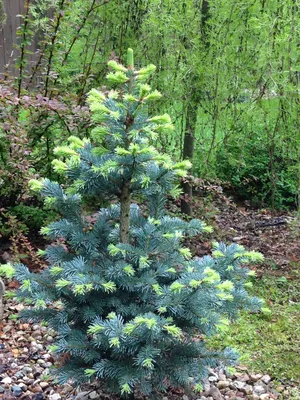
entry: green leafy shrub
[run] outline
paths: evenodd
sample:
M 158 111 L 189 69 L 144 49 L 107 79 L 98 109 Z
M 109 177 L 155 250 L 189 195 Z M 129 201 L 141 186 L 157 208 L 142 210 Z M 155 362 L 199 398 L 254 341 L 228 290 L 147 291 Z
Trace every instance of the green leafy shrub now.
M 19 204 L 13 207 L 9 207 L 8 210 L 9 213 L 16 216 L 20 222 L 24 224 L 26 228 L 26 230 L 30 230 L 34 232 L 38 232 L 42 226 L 47 221 L 51 221 L 55 219 L 56 213 L 48 208 L 42 207 L 42 204 L 38 205 L 27 205 L 23 203 L 19 203 Z
M 273 163 L 270 159 L 270 145 L 265 134 L 260 132 L 258 124 L 256 136 L 252 135 L 248 136 L 244 134 L 243 141 L 238 141 L 234 138 L 230 140 L 226 147 L 222 146 L 218 149 L 216 158 L 215 171 L 217 177 L 222 180 L 230 183 L 236 195 L 242 199 L 249 199 L 255 206 L 272 206 L 279 209 L 288 208 L 295 208 L 297 205 L 297 195 L 299 188 L 297 175 L 299 175 L 298 168 L 298 160 L 297 155 L 290 151 L 289 156 L 284 155 L 283 148 L 279 145 L 275 146 L 273 158 Z
M 199 220 L 186 221 L 166 215 L 164 208 L 166 194 L 178 194 L 178 176 L 185 176 L 189 162 L 173 163 L 169 155 L 161 154 L 148 143 L 159 134 L 168 134 L 173 128 L 169 115 L 147 116 L 147 104 L 161 96 L 146 83 L 155 68 L 152 64 L 139 70 L 134 69 L 132 50 L 128 50 L 128 67 L 113 62 L 108 63 L 114 71 L 108 74 L 108 81 L 118 89 L 102 93 L 96 90 L 91 91 L 88 98 L 95 126 L 92 132 L 92 142 L 69 137 L 70 145 L 55 149 L 59 158 L 53 162 L 55 170 L 66 175 L 71 183 L 65 190 L 57 183 L 48 180 L 32 181 L 31 186 L 42 193 L 47 204 L 51 204 L 61 215 L 61 219 L 41 230 L 51 239 L 59 239 L 60 243 L 48 247 L 44 253 L 50 267 L 39 273 L 31 273 L 23 264 L 15 265 L 15 276 L 21 283 L 19 297 L 33 305 L 23 312 L 23 317 L 37 321 L 46 321 L 58 334 L 52 350 L 61 360 L 57 375 L 60 383 L 70 380 L 76 384 L 95 379 L 105 383 L 108 389 L 133 398 L 135 390 L 147 394 L 166 390 L 170 386 L 191 386 L 201 391 L 201 381 L 207 376 L 207 367 L 234 363 L 238 357 L 233 350 L 211 351 L 206 348 L 204 337 L 226 330 L 231 320 L 236 318 L 240 309 L 258 310 L 262 307 L 259 299 L 248 296 L 246 289 L 249 271 L 240 265 L 251 260 L 257 261 L 261 258 L 260 254 L 245 251 L 240 245 L 214 244 L 214 255 L 192 260 L 191 251 L 181 245 L 184 236 L 192 236 L 211 229 Z M 81 196 L 89 195 L 110 199 L 112 204 L 91 216 L 83 213 Z M 138 196 L 144 198 L 148 208 L 142 211 L 134 201 Z

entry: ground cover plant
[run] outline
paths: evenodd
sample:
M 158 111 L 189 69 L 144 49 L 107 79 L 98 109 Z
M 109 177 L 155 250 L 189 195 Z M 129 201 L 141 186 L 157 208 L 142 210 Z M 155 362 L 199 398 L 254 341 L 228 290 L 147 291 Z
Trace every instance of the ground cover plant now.
M 270 314 L 262 316 L 261 315 L 241 313 L 240 319 L 230 327 L 226 334 L 219 334 L 211 340 L 212 346 L 221 349 L 227 346 L 234 346 L 242 355 L 240 362 L 248 366 L 250 370 L 268 372 L 276 381 L 278 385 L 289 382 L 294 384 L 295 386 L 299 385 L 299 375 L 300 371 L 299 356 L 299 327 L 297 323 L 299 316 L 299 272 L 297 268 L 291 271 L 291 278 L 271 276 L 263 276 L 260 280 L 256 281 L 255 288 L 252 292 L 266 300 L 270 309 Z
M 199 220 L 186 221 L 167 215 L 164 207 L 167 194 L 178 195 L 177 177 L 185 176 L 190 165 L 188 161 L 174 163 L 168 155 L 159 152 L 148 143 L 159 134 L 167 135 L 173 128 L 168 114 L 148 116 L 148 104 L 162 96 L 157 90 L 152 91 L 147 82 L 156 68 L 152 65 L 135 70 L 132 50 L 128 49 L 127 67 L 112 60 L 109 65 L 112 70 L 107 77 L 113 89 L 104 91 L 92 90 L 88 97 L 94 125 L 90 141 L 69 136 L 69 145 L 58 147 L 55 151 L 59 158 L 53 161 L 54 170 L 65 175 L 67 183 L 62 186 L 47 179 L 31 182 L 31 188 L 40 191 L 48 205 L 52 205 L 61 215 L 61 219 L 43 228 L 42 232 L 53 240 L 59 239 L 60 243 L 48 246 L 44 254 L 50 266 L 39 273 L 31 273 L 25 265 L 17 264 L 12 272 L 21 284 L 18 296 L 31 306 L 21 314 L 25 318 L 46 322 L 59 334 L 51 349 L 61 361 L 57 373 L 59 382 L 72 381 L 77 384 L 95 379 L 105 383 L 108 389 L 134 399 L 135 391 L 147 394 L 164 391 L 170 386 L 191 388 L 201 391 L 208 367 L 234 364 L 238 358 L 236 352 L 228 348 L 222 351 L 208 350 L 203 338 L 225 330 L 241 309 L 259 311 L 262 307 L 262 301 L 247 294 L 248 278 L 252 273 L 243 264 L 263 259 L 259 253 L 247 251 L 240 245 L 214 244 L 213 256 L 192 259 L 190 250 L 182 246 L 182 239 L 211 229 Z M 82 209 L 82 197 L 100 196 L 111 201 L 112 205 L 89 216 Z M 135 202 L 144 199 L 145 206 L 141 209 Z

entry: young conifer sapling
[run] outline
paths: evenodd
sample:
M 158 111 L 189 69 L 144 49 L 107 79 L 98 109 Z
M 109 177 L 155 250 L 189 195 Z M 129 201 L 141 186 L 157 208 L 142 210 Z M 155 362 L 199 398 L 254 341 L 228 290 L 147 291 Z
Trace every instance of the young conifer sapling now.
M 65 176 L 64 190 L 58 183 L 46 180 L 31 182 L 32 189 L 42 192 L 46 203 L 58 211 L 62 218 L 41 230 L 53 242 L 43 253 L 49 264 L 48 268 L 38 273 L 32 273 L 23 264 L 15 265 L 15 276 L 22 283 L 18 294 L 29 306 L 23 313 L 23 317 L 35 321 L 45 321 L 58 333 L 51 349 L 58 359 L 57 377 L 60 383 L 69 382 L 79 385 L 88 381 L 97 381 L 113 392 L 132 399 L 137 392 L 157 397 L 170 387 L 189 387 L 201 392 L 203 379 L 207 376 L 207 368 L 236 363 L 237 356 L 233 350 L 215 351 L 206 348 L 205 338 L 226 329 L 241 309 L 256 310 L 261 309 L 261 301 L 247 294 L 249 270 L 241 264 L 260 261 L 261 254 L 247 251 L 237 244 L 228 245 L 215 243 L 212 255 L 193 259 L 189 249 L 182 246 L 183 239 L 211 229 L 196 218 L 188 222 L 167 214 L 164 206 L 167 195 L 175 196 L 179 194 L 178 177 L 185 176 L 190 165 L 189 161 L 173 162 L 169 155 L 160 153 L 153 145 L 159 135 L 171 135 L 174 128 L 168 114 L 148 116 L 149 104 L 161 98 L 160 92 L 151 89 L 148 82 L 155 69 L 152 64 L 138 70 L 134 68 L 133 53 L 129 48 L 127 67 L 111 60 L 108 64 L 112 71 L 106 76 L 113 89 L 104 93 L 95 89 L 89 91 L 88 100 L 94 124 L 90 140 L 71 136 L 68 145 L 56 148 L 57 159 L 53 163 L 55 170 Z M 112 204 L 90 216 L 84 210 L 82 198 L 104 198 Z M 136 203 L 137 198 L 144 203 L 142 210 Z

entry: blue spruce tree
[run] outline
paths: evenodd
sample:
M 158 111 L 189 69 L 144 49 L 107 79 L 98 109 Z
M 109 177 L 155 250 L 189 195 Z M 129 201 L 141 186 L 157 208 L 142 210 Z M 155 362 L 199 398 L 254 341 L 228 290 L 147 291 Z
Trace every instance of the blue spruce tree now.
M 182 239 L 210 229 L 200 220 L 185 221 L 168 215 L 163 208 L 167 193 L 176 196 L 179 192 L 177 182 L 190 166 L 188 161 L 173 163 L 169 155 L 160 153 L 151 145 L 159 135 L 167 135 L 174 129 L 167 114 L 149 117 L 147 113 L 148 104 L 162 96 L 157 90 L 152 91 L 147 82 L 156 68 L 152 65 L 138 70 L 134 68 L 132 49 L 128 50 L 127 67 L 112 61 L 108 62 L 112 72 L 106 77 L 114 89 L 104 93 L 93 89 L 88 96 L 94 127 L 90 140 L 81 140 L 76 137 L 69 137 L 70 145 L 56 148 L 57 159 L 53 163 L 56 171 L 65 175 L 67 183 L 64 190 L 58 183 L 47 180 L 31 182 L 32 188 L 40 191 L 46 202 L 60 213 L 61 219 L 41 230 L 50 239 L 60 239 L 62 243 L 48 246 L 44 255 L 50 267 L 39 273 L 31 273 L 25 265 L 15 265 L 15 276 L 22 283 L 18 294 L 29 306 L 23 313 L 23 317 L 35 321 L 46 321 L 57 333 L 56 342 L 50 349 L 63 361 L 56 373 L 60 383 L 70 381 L 76 384 L 97 380 L 122 397 L 134 398 L 134 393 L 155 394 L 155 398 L 169 387 L 190 387 L 201 392 L 201 383 L 208 373 L 206 368 L 235 363 L 237 354 L 229 348 L 222 352 L 208 350 L 205 345 L 205 337 L 226 329 L 231 320 L 235 319 L 240 309 L 259 310 L 262 302 L 246 293 L 249 270 L 240 265 L 260 258 L 259 254 L 247 251 L 239 245 L 214 244 L 213 256 L 192 259 L 190 250 L 182 246 Z M 111 205 L 98 211 L 92 218 L 83 211 L 82 197 L 107 199 Z M 143 200 L 143 209 L 133 202 L 137 199 Z

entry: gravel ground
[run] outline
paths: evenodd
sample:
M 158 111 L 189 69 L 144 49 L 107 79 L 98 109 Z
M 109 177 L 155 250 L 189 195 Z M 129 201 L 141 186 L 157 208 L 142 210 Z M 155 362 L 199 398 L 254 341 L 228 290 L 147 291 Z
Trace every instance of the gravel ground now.
M 75 389 L 70 384 L 56 385 L 51 376 L 51 369 L 55 361 L 47 349 L 54 339 L 55 333 L 47 327 L 38 324 L 22 323 L 16 317 L 17 313 L 22 309 L 22 305 L 16 303 L 12 300 L 6 300 L 4 307 L 4 316 L 0 329 L 0 399 L 47 400 L 91 400 L 96 399 L 117 400 L 118 398 L 102 392 L 101 388 L 91 385 Z M 221 370 L 217 371 L 211 370 L 210 375 L 204 387 L 204 392 L 199 395 L 181 393 L 177 391 L 171 391 L 164 396 L 162 400 L 189 400 L 194 399 L 207 400 L 241 400 L 245 399 L 252 400 L 285 399 L 289 399 L 291 391 L 296 390 L 288 385 L 277 385 L 269 375 L 261 373 L 251 374 L 246 367 L 240 366 L 234 375 L 229 375 Z

